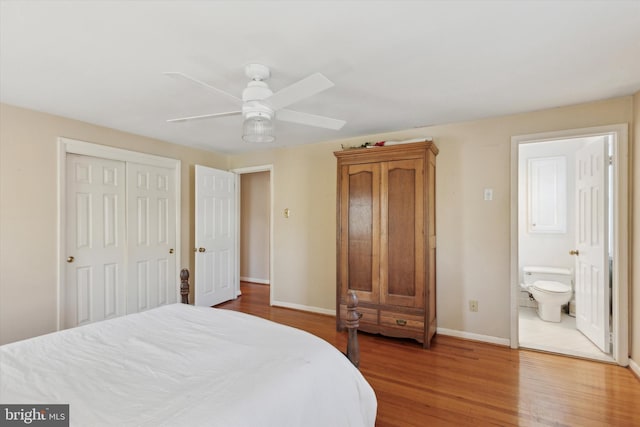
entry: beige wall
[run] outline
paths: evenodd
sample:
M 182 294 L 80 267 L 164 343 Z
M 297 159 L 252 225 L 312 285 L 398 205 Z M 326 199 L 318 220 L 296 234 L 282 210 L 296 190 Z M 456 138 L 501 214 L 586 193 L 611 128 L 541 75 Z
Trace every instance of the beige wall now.
M 249 153 L 231 157 L 231 167 L 236 168 L 273 163 L 275 213 L 289 206 L 292 218 L 286 220 L 280 214 L 274 217 L 274 299 L 304 306 L 335 309 L 336 250 L 335 246 L 336 162 L 332 152 L 340 149 L 341 144 L 356 145 L 366 141 L 393 140 L 431 135 L 441 151 L 437 159 L 437 307 L 439 327 L 508 339 L 510 319 L 510 159 L 511 136 L 620 123 L 631 123 L 633 116 L 633 97 L 625 97 L 580 105 L 463 123 L 452 124 L 315 144 L 308 146 Z M 494 188 L 494 200 L 488 203 L 483 200 L 484 187 Z M 467 309 L 468 299 L 479 300 L 479 311 L 471 314 Z
M 630 335 L 631 337 L 630 349 L 631 357 L 636 364 L 640 366 L 640 169 L 640 91 L 633 96 L 634 112 L 634 125 L 632 131 L 631 157 L 632 156 L 630 171 L 631 178 L 632 206 L 631 220 L 632 224 L 632 242 L 630 262 L 632 266 L 631 277 L 631 305 L 630 309 L 631 319 Z
M 226 169 L 227 161 L 225 156 L 121 132 L 77 121 L 2 104 L 0 108 L 0 344 L 53 331 L 56 327 L 57 309 L 56 305 L 57 201 L 57 137 L 64 137 L 178 159 L 182 160 L 181 193 L 181 265 L 191 268 L 194 228 L 193 219 L 193 176 L 195 163 Z
M 241 176 L 240 255 L 240 279 L 262 283 L 268 283 L 269 279 L 270 241 L 270 175 L 268 171 L 242 174 Z
M 336 199 L 335 160 L 331 151 L 341 146 L 334 143 L 322 143 L 284 149 L 253 152 L 231 158 L 230 168 L 272 164 L 274 211 L 273 255 L 272 289 L 274 302 L 327 310 L 335 310 L 335 207 Z M 290 217 L 286 219 L 282 213 L 286 207 L 290 209 Z
M 195 162 L 218 168 L 237 168 L 273 164 L 274 204 L 274 255 L 273 288 L 275 302 L 330 311 L 335 309 L 335 239 L 336 163 L 333 154 L 342 144 L 355 145 L 362 142 L 432 136 L 440 150 L 437 169 L 438 296 L 437 303 L 439 327 L 496 337 L 509 338 L 510 202 L 510 136 L 621 123 L 635 123 L 635 137 L 638 142 L 639 129 L 640 95 L 635 96 L 470 122 L 451 124 L 280 149 L 257 151 L 228 158 L 62 118 L 6 106 L 0 110 L 0 318 L 0 343 L 52 331 L 55 327 L 56 175 L 56 137 L 63 136 L 181 159 L 183 163 L 182 190 L 182 261 L 185 266 L 192 260 L 188 248 L 193 247 L 193 186 L 193 166 Z M 634 226 L 633 265 L 640 265 L 640 227 Z M 632 357 L 640 359 L 640 327 L 632 328 Z M 639 324 L 640 292 L 634 292 L 632 301 L 633 323 Z M 494 188 L 494 201 L 485 203 L 482 197 L 484 187 Z M 468 313 L 466 301 L 477 298 L 479 305 L 478 313 Z M 640 274 L 633 273 L 632 289 L 640 287 Z M 633 150 L 634 165 L 640 164 L 640 150 Z M 640 212 L 636 209 L 633 214 L 634 224 L 640 223 Z M 633 189 L 636 201 L 640 199 L 640 184 Z M 292 211 L 289 219 L 280 214 L 286 207 Z M 632 170 L 635 183 L 639 175 Z

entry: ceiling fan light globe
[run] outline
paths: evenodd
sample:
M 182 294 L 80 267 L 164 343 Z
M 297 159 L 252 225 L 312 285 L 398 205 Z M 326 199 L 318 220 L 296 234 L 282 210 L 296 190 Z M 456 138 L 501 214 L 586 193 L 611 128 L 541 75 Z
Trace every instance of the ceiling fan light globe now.
M 272 142 L 275 140 L 273 119 L 272 121 L 269 117 L 265 117 L 257 114 L 256 116 L 248 117 L 243 121 L 243 134 L 242 138 L 245 142 L 256 143 Z

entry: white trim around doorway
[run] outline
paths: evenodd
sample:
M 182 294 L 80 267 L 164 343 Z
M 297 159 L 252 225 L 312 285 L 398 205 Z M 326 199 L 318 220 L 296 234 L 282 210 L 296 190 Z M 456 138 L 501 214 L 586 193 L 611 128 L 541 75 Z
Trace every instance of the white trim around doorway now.
M 510 271 L 510 342 L 511 348 L 519 348 L 518 313 L 518 298 L 520 291 L 518 268 L 518 150 L 520 144 L 548 141 L 553 140 L 596 136 L 611 135 L 614 146 L 613 164 L 614 168 L 614 195 L 613 215 L 615 219 L 614 224 L 614 258 L 612 299 L 613 303 L 613 361 L 622 366 L 629 366 L 628 348 L 629 314 L 628 305 L 629 279 L 628 275 L 629 261 L 628 255 L 629 241 L 629 199 L 628 195 L 629 175 L 628 164 L 629 166 L 628 123 L 533 134 L 513 136 L 511 140 L 511 189 L 510 200 L 511 224 Z

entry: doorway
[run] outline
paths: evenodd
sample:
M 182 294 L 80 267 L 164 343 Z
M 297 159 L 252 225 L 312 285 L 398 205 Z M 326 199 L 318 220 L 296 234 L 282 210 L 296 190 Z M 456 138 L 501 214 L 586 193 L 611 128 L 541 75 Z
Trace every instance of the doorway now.
M 245 282 L 247 286 L 268 286 L 269 290 L 268 304 L 271 305 L 273 298 L 273 260 L 274 256 L 272 240 L 273 218 L 273 195 L 272 164 L 232 170 L 237 176 L 238 224 L 238 276 L 237 295 L 241 295 L 241 283 Z
M 615 362 L 624 366 L 628 363 L 627 254 L 628 225 L 627 220 L 627 124 L 542 134 L 512 137 L 511 246 L 511 347 L 521 347 L 610 362 Z M 577 248 L 584 229 L 579 226 L 584 220 L 584 198 L 579 196 L 578 159 L 587 146 L 602 146 L 604 151 L 595 167 L 603 172 L 602 209 L 594 219 L 603 233 L 604 244 L 597 249 L 583 250 L 579 257 Z M 562 309 L 561 322 L 551 322 L 541 319 L 536 310 L 538 304 L 527 290 L 523 270 L 525 266 L 549 267 L 572 272 L 569 281 L 573 291 L 572 298 Z M 598 286 L 598 295 L 589 295 L 584 286 L 586 279 L 582 260 L 586 253 L 592 254 L 599 251 L 602 261 L 599 270 L 603 277 Z M 591 330 L 585 326 L 585 310 L 589 318 L 589 326 L 593 323 L 597 324 L 599 333 L 607 338 L 596 339 Z M 581 305 L 576 308 L 576 299 Z

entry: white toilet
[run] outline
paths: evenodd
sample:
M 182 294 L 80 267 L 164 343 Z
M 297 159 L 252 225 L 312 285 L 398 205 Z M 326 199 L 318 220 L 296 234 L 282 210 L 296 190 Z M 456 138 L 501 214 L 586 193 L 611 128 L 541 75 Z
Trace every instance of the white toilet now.
M 561 322 L 561 307 L 569 302 L 573 293 L 572 285 L 573 281 L 572 278 L 573 274 L 571 269 L 549 267 L 533 266 L 523 267 L 523 279 L 522 288 L 530 292 L 537 302 L 538 307 L 537 311 L 539 317 L 543 320 L 553 322 Z

